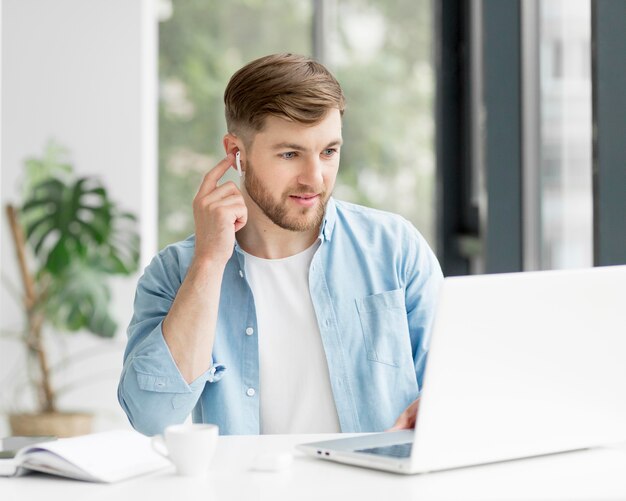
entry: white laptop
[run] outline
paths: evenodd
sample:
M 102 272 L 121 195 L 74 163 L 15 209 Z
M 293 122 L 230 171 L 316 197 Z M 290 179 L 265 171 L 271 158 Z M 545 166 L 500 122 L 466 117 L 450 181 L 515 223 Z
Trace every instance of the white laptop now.
M 445 278 L 438 306 L 418 416 L 415 430 L 372 434 L 351 438 L 299 445 L 299 449 L 321 459 L 407 474 L 428 472 L 588 448 L 626 440 L 626 265 L 569 271 L 549 271 Z

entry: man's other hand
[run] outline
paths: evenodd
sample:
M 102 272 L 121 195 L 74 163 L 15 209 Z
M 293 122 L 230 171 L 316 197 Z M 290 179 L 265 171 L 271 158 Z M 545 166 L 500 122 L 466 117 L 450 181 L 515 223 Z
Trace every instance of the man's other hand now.
M 407 407 L 401 414 L 396 421 L 393 426 L 385 431 L 396 431 L 408 429 L 413 429 L 416 423 L 417 413 L 418 412 L 420 399 L 418 398 Z

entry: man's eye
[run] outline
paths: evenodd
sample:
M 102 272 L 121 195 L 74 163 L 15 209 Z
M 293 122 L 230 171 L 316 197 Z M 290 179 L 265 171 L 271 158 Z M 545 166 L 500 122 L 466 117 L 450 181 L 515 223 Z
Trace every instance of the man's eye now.
M 334 155 L 337 151 L 337 150 L 333 148 L 329 148 L 322 151 L 325 156 L 330 156 Z
M 296 152 L 292 152 L 294 151 L 290 152 L 286 152 L 281 154 L 281 157 L 285 159 L 291 159 L 295 157 L 296 156 Z

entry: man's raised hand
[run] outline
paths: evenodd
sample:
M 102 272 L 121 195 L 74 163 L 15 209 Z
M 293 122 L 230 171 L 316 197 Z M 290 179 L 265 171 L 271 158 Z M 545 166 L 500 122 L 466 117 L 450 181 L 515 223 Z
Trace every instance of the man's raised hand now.
M 206 174 L 193 201 L 193 209 L 195 228 L 195 248 L 194 261 L 199 262 L 210 262 L 224 267 L 232 255 L 235 241 L 235 233 L 246 224 L 248 213 L 242 194 L 236 184 L 230 181 L 218 186 L 217 183 L 226 172 L 234 163 L 234 154 L 229 154 Z

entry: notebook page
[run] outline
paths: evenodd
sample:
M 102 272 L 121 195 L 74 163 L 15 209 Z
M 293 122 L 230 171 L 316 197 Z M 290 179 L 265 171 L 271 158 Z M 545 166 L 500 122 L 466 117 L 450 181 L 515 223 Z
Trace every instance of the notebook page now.
M 36 445 L 31 452 L 37 451 L 36 462 L 33 467 L 39 469 L 46 466 L 56 474 L 78 478 L 77 470 L 85 473 L 79 478 L 86 480 L 105 482 L 115 482 L 150 472 L 159 470 L 171 466 L 170 462 L 152 450 L 150 443 L 150 438 L 133 431 L 119 430 L 98 433 L 77 437 L 61 439 L 54 442 Z M 16 458 L 27 465 L 28 461 L 29 449 L 23 449 Z M 49 459 L 44 459 L 45 455 L 42 451 L 48 451 Z M 69 463 L 70 467 L 65 467 L 64 462 Z
M 30 450 L 21 464 L 22 468 L 65 477 L 94 482 L 99 482 L 100 480 L 92 477 L 78 467 L 49 451 Z

